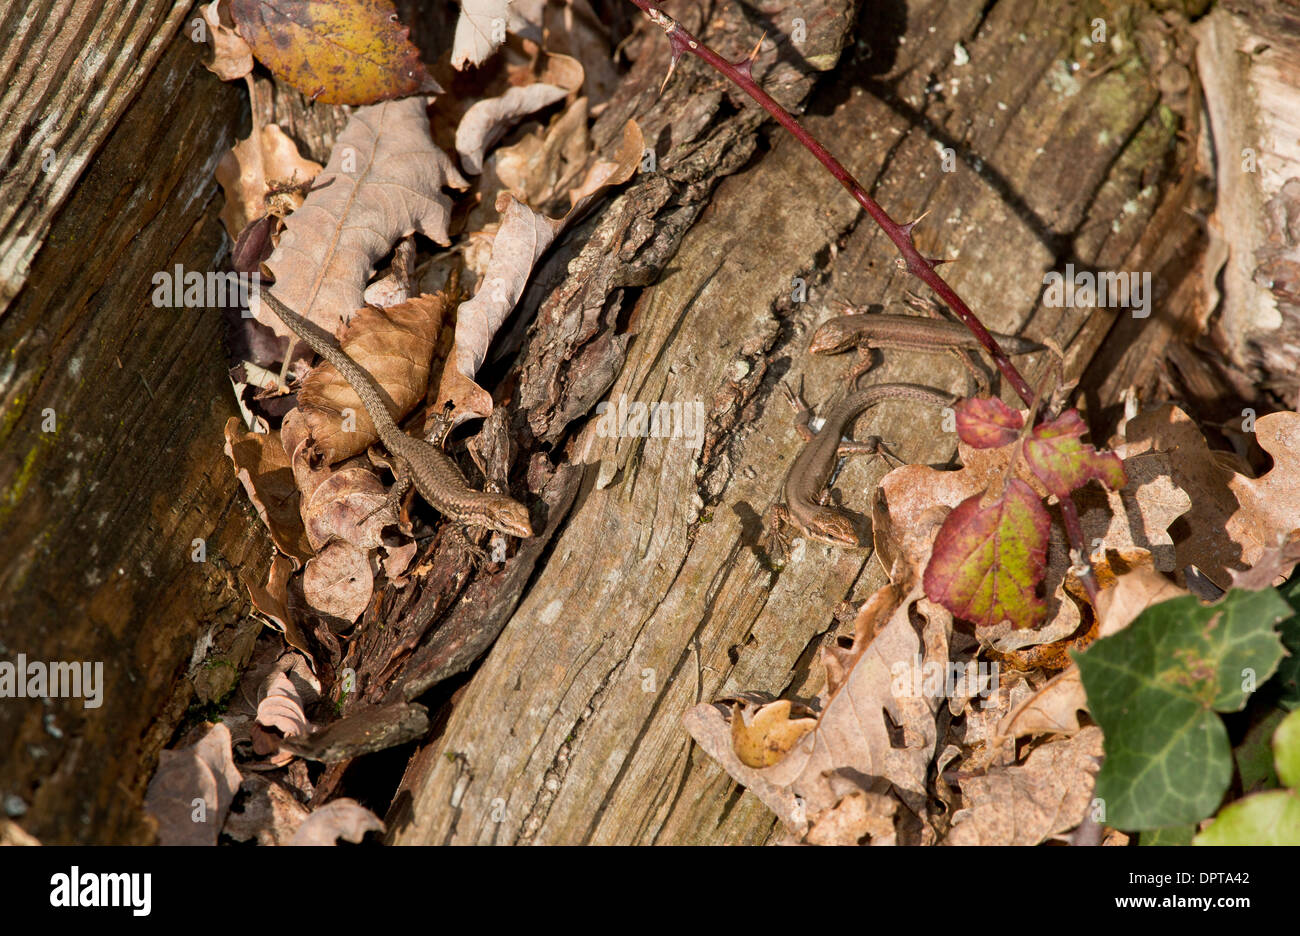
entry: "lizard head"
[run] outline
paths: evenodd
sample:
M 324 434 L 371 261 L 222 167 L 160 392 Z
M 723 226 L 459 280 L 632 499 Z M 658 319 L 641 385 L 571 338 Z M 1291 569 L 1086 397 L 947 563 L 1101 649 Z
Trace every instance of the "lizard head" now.
M 479 525 L 516 537 L 529 537 L 534 536 L 528 507 L 507 496 L 485 492 L 486 501 L 477 520 Z
M 862 542 L 850 517 L 837 509 L 830 507 L 820 507 L 804 526 L 804 533 L 811 538 L 833 545 L 851 548 L 861 547 Z
M 841 318 L 832 318 L 821 325 L 814 333 L 809 346 L 810 353 L 836 353 L 847 349 L 854 344 L 854 337 L 850 330 L 845 325 Z

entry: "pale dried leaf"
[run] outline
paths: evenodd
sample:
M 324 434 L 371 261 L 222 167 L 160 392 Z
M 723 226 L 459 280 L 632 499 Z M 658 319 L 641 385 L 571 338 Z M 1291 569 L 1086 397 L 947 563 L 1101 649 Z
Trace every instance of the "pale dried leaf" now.
M 302 207 L 286 218 L 284 235 L 266 265 L 277 280 L 272 293 L 285 304 L 331 333 L 364 304 L 364 288 L 376 264 L 399 239 L 418 231 L 441 245 L 449 244 L 450 199 L 442 191 L 444 186 L 463 189 L 467 185 L 450 160 L 431 140 L 423 97 L 416 97 L 359 108 L 354 112 Z M 276 314 L 258 304 L 257 319 L 282 336 L 292 333 Z
M 253 66 L 253 53 L 247 42 L 240 36 L 227 15 L 227 20 L 223 22 L 220 15 L 221 0 L 199 6 L 199 11 L 207 26 L 208 40 L 213 48 L 213 60 L 205 63 L 206 67 L 224 81 L 236 80 L 250 73 Z
M 371 812 L 350 798 L 339 798 L 313 811 L 301 825 L 289 844 L 295 846 L 335 846 L 339 838 L 359 844 L 367 833 L 373 831 L 383 832 L 385 828 L 383 822 Z
M 1175 542 L 1176 566 L 1180 571 L 1193 564 L 1208 578 L 1222 589 L 1230 585 L 1229 570 L 1243 568 L 1242 547 L 1230 539 L 1226 531 L 1229 518 L 1238 508 L 1238 501 L 1229 485 L 1235 475 L 1229 463 L 1236 460 L 1227 453 L 1209 450 L 1202 432 L 1187 414 L 1173 405 L 1166 405 L 1137 415 L 1125 424 L 1126 457 L 1145 451 L 1156 451 L 1171 455 L 1170 470 L 1173 483 L 1189 496 L 1191 505 L 1180 526 L 1185 530 Z M 1245 464 L 1238 464 L 1240 470 L 1245 471 Z
M 306 564 L 303 576 L 303 587 L 305 598 L 312 609 L 323 616 L 351 625 L 365 609 L 372 595 L 374 583 L 372 571 L 367 553 L 348 543 L 335 541 Z
M 209 728 L 200 740 L 186 749 L 161 751 L 157 770 L 150 782 L 144 803 L 146 811 L 157 820 L 159 841 L 163 845 L 215 845 L 226 816 L 242 778 L 232 759 L 230 732 L 224 724 L 217 723 Z
M 1240 506 L 1228 519 L 1225 528 L 1230 538 L 1241 547 L 1241 562 L 1248 568 L 1254 566 L 1269 548 L 1280 548 L 1300 526 L 1300 414 L 1292 412 L 1277 412 L 1260 417 L 1255 424 L 1256 439 L 1260 447 L 1273 458 L 1273 467 L 1257 480 L 1237 472 L 1228 483 Z M 1295 567 L 1281 567 L 1280 579 L 1284 579 Z
M 382 532 L 385 526 L 394 522 L 390 511 L 378 510 L 386 503 L 387 495 L 383 484 L 373 472 L 356 467 L 340 469 L 316 487 L 304 511 L 304 519 L 309 540 L 318 552 L 337 539 L 364 550 L 378 547 L 384 543 Z
M 1070 734 L 1079 731 L 1078 711 L 1087 711 L 1087 701 L 1077 666 L 1073 665 L 1049 681 L 1035 693 L 1015 707 L 1002 721 L 998 729 L 1000 736 L 1012 739 L 1035 734 Z
M 947 839 L 950 845 L 1036 845 L 1051 836 L 1075 827 L 1083 820 L 1091 803 L 1096 773 L 1102 753 L 1102 736 L 1099 728 L 1091 726 L 1068 738 L 1042 745 L 1031 752 L 1024 765 L 990 768 L 985 775 L 958 779 L 965 807 L 953 815 L 953 827 Z
M 458 19 L 454 35 L 451 62 L 453 69 L 462 70 L 468 65 L 480 65 L 496 50 L 505 39 L 507 27 L 510 21 L 510 0 L 461 0 L 461 13 Z
M 257 708 L 256 718 L 258 723 L 265 727 L 278 729 L 286 738 L 307 733 L 310 723 L 303 709 L 303 702 L 294 683 L 283 672 L 276 672 L 264 689 L 264 694 Z
M 539 83 L 520 87 L 511 87 L 501 96 L 480 101 L 471 106 L 462 119 L 456 131 L 456 148 L 460 156 L 462 168 L 469 174 L 476 175 L 482 173 L 485 152 L 521 117 L 542 109 L 566 97 L 570 89 Z
M 859 790 L 844 796 L 834 807 L 815 816 L 805 839 L 808 844 L 826 846 L 850 846 L 869 843 L 876 846 L 896 844 L 894 818 L 898 806 L 897 801 L 886 795 Z
M 250 775 L 242 784 L 242 810 L 230 812 L 222 832 L 236 841 L 256 841 L 258 845 L 269 846 L 287 845 L 309 813 L 292 791 L 283 785 L 258 775 Z
M 310 182 L 322 171 L 320 164 L 301 156 L 295 143 L 275 123 L 264 126 L 248 138 L 240 141 L 222 156 L 215 171 L 215 178 L 222 187 L 225 197 L 221 219 L 232 241 L 236 241 L 248 223 L 267 214 L 271 209 L 267 200 L 269 183 L 300 184 Z M 297 209 L 305 198 L 297 192 L 286 196 L 285 208 Z

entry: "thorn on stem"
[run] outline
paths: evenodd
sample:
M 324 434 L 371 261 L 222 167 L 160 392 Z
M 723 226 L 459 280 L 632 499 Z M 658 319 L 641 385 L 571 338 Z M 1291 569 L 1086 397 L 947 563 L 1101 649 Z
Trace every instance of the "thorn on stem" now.
M 930 213 L 932 209 L 927 209 L 923 214 L 908 223 L 901 225 L 901 229 L 906 236 L 910 239 L 914 228 Z
M 766 36 L 766 30 L 756 44 L 752 51 L 744 58 L 733 63 L 733 66 L 747 79 L 753 80 L 752 73 L 752 65 L 756 60 Z

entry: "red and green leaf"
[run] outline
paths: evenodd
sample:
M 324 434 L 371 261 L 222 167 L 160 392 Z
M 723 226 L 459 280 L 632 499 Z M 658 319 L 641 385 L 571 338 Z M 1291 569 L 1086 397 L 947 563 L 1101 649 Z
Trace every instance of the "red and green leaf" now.
M 1121 460 L 1114 453 L 1098 451 L 1080 439 L 1087 429 L 1077 411 L 1071 409 L 1055 420 L 1037 425 L 1024 446 L 1024 457 L 1034 475 L 1058 498 L 1065 498 L 1073 491 L 1082 487 L 1094 478 L 1113 490 L 1121 489 L 1127 481 Z
M 925 593 L 957 616 L 978 625 L 993 625 L 1007 619 L 1022 629 L 1043 621 L 1047 608 L 1036 592 L 1045 570 L 1049 517 L 1037 494 L 1026 482 L 1013 478 L 1000 497 L 984 505 L 980 494 L 963 501 L 949 514 L 939 532 L 924 577 Z

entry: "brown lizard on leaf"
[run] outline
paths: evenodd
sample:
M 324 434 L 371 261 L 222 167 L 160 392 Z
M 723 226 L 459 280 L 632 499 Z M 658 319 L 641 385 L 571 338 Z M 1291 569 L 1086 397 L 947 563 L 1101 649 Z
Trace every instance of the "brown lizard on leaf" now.
M 403 432 L 394 420 L 374 379 L 344 351 L 333 336 L 292 310 L 263 287 L 259 295 L 294 333 L 340 373 L 360 399 L 370 417 L 380 440 L 395 460 L 397 479 L 384 506 L 395 508 L 413 484 L 426 501 L 447 517 L 460 523 L 482 527 L 518 537 L 533 536 L 528 508 L 506 495 L 472 489 L 450 456 L 439 447 Z

